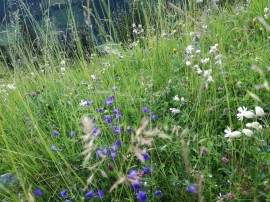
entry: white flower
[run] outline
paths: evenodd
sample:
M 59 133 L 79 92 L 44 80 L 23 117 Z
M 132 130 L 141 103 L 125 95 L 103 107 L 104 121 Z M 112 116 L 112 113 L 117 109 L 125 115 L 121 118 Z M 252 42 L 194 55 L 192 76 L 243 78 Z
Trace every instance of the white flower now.
M 181 97 L 181 102 L 184 103 L 185 103 L 185 98 L 183 97 Z
M 187 45 L 186 52 L 188 54 L 192 54 L 192 53 L 194 49 L 195 48 L 191 45 L 189 45 L 188 47 Z
M 60 63 L 60 65 L 65 65 L 66 64 L 65 60 L 62 60 Z
M 87 102 L 88 101 L 81 100 L 80 104 L 78 105 L 82 106 L 86 106 Z
M 201 63 L 205 64 L 209 62 L 210 60 L 210 58 L 204 58 L 206 59 L 201 59 Z
M 213 69 L 208 69 L 210 70 L 205 70 L 203 74 L 203 78 L 204 76 L 205 78 L 211 76 L 212 70 Z
M 242 130 L 242 133 L 249 137 L 251 137 L 253 135 L 253 131 L 249 129 L 246 129 L 246 128 Z
M 256 105 L 255 110 L 256 116 L 261 117 L 265 115 L 264 111 L 261 107 L 257 106 Z
M 6 87 L 11 90 L 15 90 L 16 88 L 17 87 L 13 84 L 7 84 Z
M 256 122 L 251 122 L 253 123 L 248 123 L 247 122 L 246 127 L 251 128 L 253 128 L 259 131 L 262 130 L 262 125 L 260 123 Z
M 217 48 L 218 44 L 215 44 L 215 45 L 211 47 L 209 52 L 210 54 L 213 53 L 217 52 L 219 50 Z
M 186 61 L 186 65 L 189 66 L 191 65 L 191 62 L 190 61 Z
M 224 130 L 225 134 L 225 137 L 232 138 L 238 138 L 242 136 L 242 133 L 239 131 L 234 131 L 232 132 L 230 128 L 231 127 L 227 127 L 227 128 L 228 129 Z
M 173 101 L 180 101 L 179 97 L 177 96 L 179 95 L 175 95 L 175 97 L 173 97 Z
M 94 74 L 92 74 L 91 77 L 93 80 L 96 80 L 97 78 L 98 77 Z
M 240 107 L 237 109 L 239 113 L 237 115 L 238 120 L 243 120 L 243 117 L 248 118 L 254 118 L 254 113 L 252 111 L 248 111 L 246 107 L 242 106 L 244 107 Z
M 201 50 L 196 50 L 195 52 L 196 54 L 200 54 L 201 52 Z
M 60 68 L 61 72 L 65 72 L 65 68 L 61 68 L 61 70 Z
M 198 67 L 196 71 L 198 75 L 201 75 L 202 74 L 202 70 L 199 68 Z
M 214 82 L 213 78 L 211 77 L 213 76 L 208 76 L 207 81 L 208 82 Z
M 202 0 L 196 0 L 196 3 L 202 3 L 204 1 Z
M 215 63 L 215 65 L 220 66 L 221 66 L 222 63 L 221 60 L 217 60 Z
M 175 114 L 181 113 L 180 112 L 180 110 L 175 108 L 170 108 L 170 111 Z

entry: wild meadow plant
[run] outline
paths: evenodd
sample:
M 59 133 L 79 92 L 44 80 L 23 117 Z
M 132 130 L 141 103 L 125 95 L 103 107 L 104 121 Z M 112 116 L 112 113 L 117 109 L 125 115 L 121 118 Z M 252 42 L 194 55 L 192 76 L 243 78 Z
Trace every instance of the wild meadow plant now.
M 0 176 L 0 199 L 6 201 L 136 201 L 270 201 L 269 170 L 270 151 L 269 142 L 269 31 L 269 2 L 264 0 L 245 3 L 223 7 L 213 6 L 196 0 L 188 8 L 160 1 L 152 6 L 139 1 L 133 2 L 143 10 L 133 10 L 132 18 L 127 21 L 129 34 L 121 44 L 113 45 L 104 44 L 104 50 L 94 52 L 89 55 L 84 54 L 78 35 L 74 34 L 74 55 L 70 59 L 55 35 L 53 22 L 48 18 L 44 21 L 45 31 L 40 30 L 40 45 L 43 49 L 36 55 L 28 50 L 21 38 L 16 39 L 20 43 L 10 45 L 11 59 L 14 71 L 6 71 L 0 85 L 0 153 L 1 157 Z M 109 23 L 109 33 L 117 34 L 118 28 Z

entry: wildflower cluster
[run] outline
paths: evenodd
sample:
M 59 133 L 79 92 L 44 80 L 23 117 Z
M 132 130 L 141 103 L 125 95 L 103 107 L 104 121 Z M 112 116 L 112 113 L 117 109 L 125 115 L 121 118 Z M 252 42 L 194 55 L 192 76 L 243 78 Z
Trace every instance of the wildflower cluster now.
M 238 138 L 242 136 L 242 134 L 247 135 L 245 136 L 252 137 L 254 133 L 254 132 L 258 131 L 258 132 L 262 130 L 263 128 L 261 124 L 259 122 L 255 121 L 254 122 L 248 123 L 246 124 L 246 128 L 242 129 L 242 131 L 231 131 L 230 127 L 226 127 L 228 128 L 224 131 L 225 133 L 225 137 L 232 138 Z M 241 121 L 245 118 L 250 119 L 257 118 L 261 118 L 265 116 L 265 114 L 264 110 L 260 107 L 256 106 L 255 108 L 255 112 L 251 110 L 247 110 L 247 108 L 243 106 L 244 107 L 240 107 L 237 109 L 239 113 L 237 115 L 238 120 L 242 120 Z

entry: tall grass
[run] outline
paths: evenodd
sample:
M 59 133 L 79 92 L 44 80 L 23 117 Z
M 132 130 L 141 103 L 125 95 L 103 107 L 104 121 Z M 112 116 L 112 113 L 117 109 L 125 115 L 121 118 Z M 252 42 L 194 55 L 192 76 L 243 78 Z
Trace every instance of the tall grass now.
M 265 8 L 270 6 L 266 0 L 252 2 L 248 4 L 241 3 L 230 6 L 212 8 L 213 4 L 199 4 L 194 1 L 190 1 L 189 9 L 159 0 L 158 2 L 150 1 L 135 1 L 129 6 L 130 16 L 126 13 L 114 14 L 108 5 L 111 1 L 99 1 L 104 19 L 98 17 L 96 5 L 91 0 L 93 24 L 101 35 L 95 36 L 94 30 L 88 27 L 87 41 L 91 49 L 90 53 L 86 53 L 71 7 L 71 2 L 67 2 L 69 25 L 65 37 L 72 36 L 65 44 L 59 42 L 59 33 L 50 17 L 48 7 L 42 8 L 44 15 L 42 22 L 37 22 L 23 3 L 21 5 L 31 22 L 31 26 L 24 29 L 26 33 L 8 31 L 8 56 L 13 70 L 6 72 L 0 88 L 0 136 L 1 174 L 10 173 L 18 179 L 17 183 L 1 186 L 0 199 L 10 201 L 81 201 L 89 199 L 93 196 L 94 200 L 101 198 L 106 201 L 143 201 L 146 196 L 148 201 L 266 201 L 270 200 L 269 189 L 269 90 L 267 86 L 269 78 L 269 34 L 263 25 L 254 19 L 259 16 L 264 16 Z M 13 29 L 20 30 L 27 22 L 16 16 L 12 24 Z M 29 35 L 30 27 L 37 37 L 33 42 Z M 233 132 L 226 132 L 227 138 L 224 132 L 229 126 Z M 258 110 L 257 106 L 263 108 L 264 112 Z M 248 111 L 241 111 L 243 105 Z M 104 196 L 97 190 L 103 190 Z M 237 116 L 244 118 L 238 121 Z

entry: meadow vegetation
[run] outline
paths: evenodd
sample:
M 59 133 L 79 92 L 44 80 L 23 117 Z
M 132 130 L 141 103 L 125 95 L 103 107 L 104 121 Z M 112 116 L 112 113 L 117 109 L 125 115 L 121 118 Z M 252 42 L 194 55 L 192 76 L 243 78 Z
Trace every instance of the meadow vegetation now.
M 107 201 L 250 201 L 270 201 L 270 142 L 269 122 L 270 34 L 268 26 L 270 17 L 270 5 L 268 0 L 257 0 L 232 4 L 225 0 L 222 6 L 192 0 L 188 8 L 158 0 L 157 5 L 147 1 L 135 1 L 129 15 L 122 14 L 112 20 L 103 21 L 96 17 L 96 22 L 102 35 L 95 36 L 90 25 L 86 30 L 87 40 L 82 42 L 71 11 L 69 16 L 72 39 L 63 43 L 59 42 L 58 32 L 49 18 L 44 17 L 42 23 L 30 21 L 36 37 L 33 41 L 30 35 L 12 31 L 8 32 L 8 45 L 5 50 L 1 49 L 0 72 L 0 173 L 8 176 L 14 180 L 0 183 L 0 197 L 1 201 Z M 14 19 L 13 26 L 20 26 L 19 20 Z M 110 10 L 104 11 L 110 20 Z

